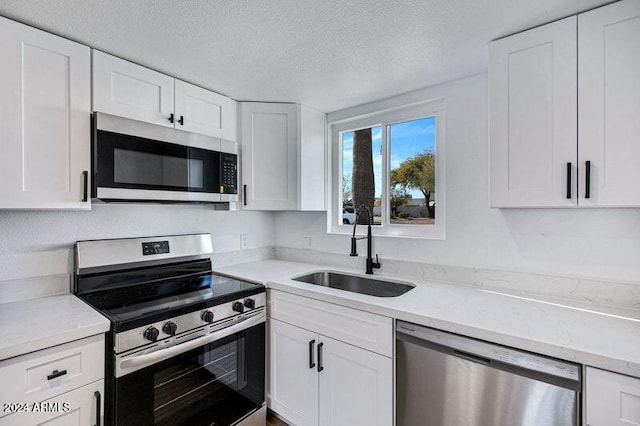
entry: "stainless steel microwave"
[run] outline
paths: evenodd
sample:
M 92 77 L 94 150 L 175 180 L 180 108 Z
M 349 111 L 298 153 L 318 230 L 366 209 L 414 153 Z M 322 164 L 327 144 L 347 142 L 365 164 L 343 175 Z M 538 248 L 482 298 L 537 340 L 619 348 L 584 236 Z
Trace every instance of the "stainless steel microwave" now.
M 226 140 L 142 122 L 94 111 L 92 118 L 92 171 L 93 175 L 92 198 L 106 201 L 202 202 L 234 202 L 238 200 L 237 189 L 237 143 Z

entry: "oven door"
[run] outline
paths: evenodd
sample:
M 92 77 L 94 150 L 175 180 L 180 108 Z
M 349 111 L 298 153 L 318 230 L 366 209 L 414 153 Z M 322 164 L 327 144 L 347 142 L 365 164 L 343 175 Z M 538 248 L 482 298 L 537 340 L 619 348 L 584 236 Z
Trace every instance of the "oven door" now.
M 157 362 L 162 356 L 153 357 L 153 353 L 140 356 L 144 364 L 152 363 L 146 366 L 135 365 L 135 371 L 130 372 L 120 369 L 116 376 L 114 389 L 115 425 L 215 425 L 219 426 L 236 424 L 257 411 L 264 412 L 265 390 L 265 323 L 262 317 L 262 321 L 245 329 L 209 342 L 205 344 Z M 179 351 L 176 347 L 159 351 Z M 121 364 L 125 360 L 115 360 Z

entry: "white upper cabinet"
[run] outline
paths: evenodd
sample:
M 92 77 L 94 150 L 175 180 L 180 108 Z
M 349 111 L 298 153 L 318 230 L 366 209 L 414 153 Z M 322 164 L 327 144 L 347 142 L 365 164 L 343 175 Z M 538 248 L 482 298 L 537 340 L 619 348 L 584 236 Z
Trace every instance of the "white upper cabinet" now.
M 577 92 L 576 64 L 577 60 L 576 29 L 577 20 L 575 16 L 492 42 L 490 46 L 490 201 L 492 207 L 559 207 L 576 205 L 577 196 L 575 189 L 576 178 L 577 108 L 576 100 Z
M 640 1 L 624 0 L 493 42 L 490 46 L 490 203 L 492 207 L 611 207 L 640 206 L 640 101 Z
M 636 0 L 625 0 L 581 14 L 578 18 L 578 41 L 579 139 L 579 164 L 582 169 L 580 176 L 580 204 L 592 206 L 640 206 L 640 2 Z M 590 176 L 588 176 L 585 165 L 590 161 Z M 589 198 L 587 198 L 587 183 L 589 183 Z
M 176 128 L 233 141 L 236 141 L 237 113 L 237 102 L 229 98 L 182 81 L 175 79 L 175 112 Z
M 169 127 L 174 127 L 172 116 L 174 112 L 174 78 L 158 72 L 93 49 L 93 110 L 137 120 Z
M 325 130 L 325 115 L 296 104 L 244 102 L 241 105 L 241 125 L 243 208 L 249 210 L 325 210 L 325 181 L 326 159 Z
M 90 51 L 88 47 L 7 19 L 0 18 L 0 55 L 2 62 L 0 78 L 3 82 L 0 95 L 0 208 L 35 209 L 89 209 L 90 131 Z
M 232 99 L 125 60 L 94 50 L 93 55 L 93 110 L 136 120 L 234 141 L 237 139 L 237 102 Z

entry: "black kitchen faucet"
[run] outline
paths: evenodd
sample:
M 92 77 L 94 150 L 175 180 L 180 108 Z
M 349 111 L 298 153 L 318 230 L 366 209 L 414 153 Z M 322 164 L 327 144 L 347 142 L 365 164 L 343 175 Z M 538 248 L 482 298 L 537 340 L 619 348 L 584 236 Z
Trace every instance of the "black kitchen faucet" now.
M 371 210 L 365 205 L 361 205 L 356 211 L 353 230 L 353 234 L 351 240 L 351 251 L 350 256 L 358 256 L 356 242 L 360 239 L 367 239 L 366 274 L 373 274 L 373 268 L 379 269 L 381 266 L 377 253 L 375 263 L 372 257 L 372 232 L 371 227 L 373 220 L 373 216 Z M 366 212 L 368 217 L 368 223 L 367 234 L 366 236 L 356 237 L 355 234 L 359 216 L 362 212 Z

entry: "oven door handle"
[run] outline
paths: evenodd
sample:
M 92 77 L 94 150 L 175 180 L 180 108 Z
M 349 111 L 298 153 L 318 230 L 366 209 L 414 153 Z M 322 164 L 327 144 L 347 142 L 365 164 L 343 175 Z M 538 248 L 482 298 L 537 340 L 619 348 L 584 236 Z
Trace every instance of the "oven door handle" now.
M 259 324 L 265 322 L 265 311 L 245 319 L 238 323 L 195 339 L 164 349 L 150 353 L 131 356 L 120 361 L 116 373 L 116 377 L 118 377 L 164 360 L 231 335 Z

